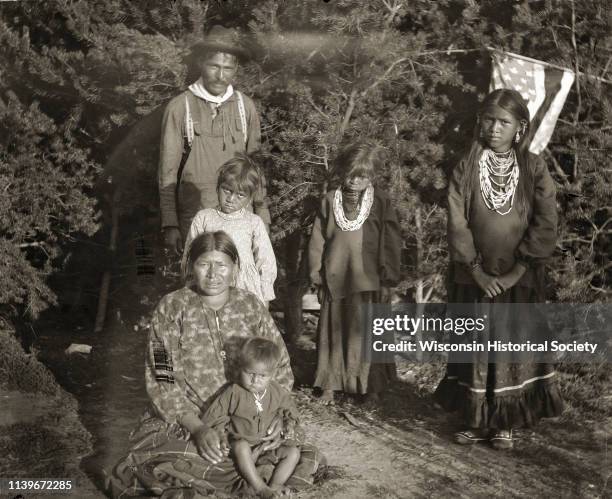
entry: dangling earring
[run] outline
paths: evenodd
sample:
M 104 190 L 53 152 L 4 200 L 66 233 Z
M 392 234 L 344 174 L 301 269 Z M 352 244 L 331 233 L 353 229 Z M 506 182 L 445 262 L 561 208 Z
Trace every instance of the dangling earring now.
M 517 130 L 515 137 L 515 142 L 518 143 L 520 142 L 521 136 L 520 131 Z

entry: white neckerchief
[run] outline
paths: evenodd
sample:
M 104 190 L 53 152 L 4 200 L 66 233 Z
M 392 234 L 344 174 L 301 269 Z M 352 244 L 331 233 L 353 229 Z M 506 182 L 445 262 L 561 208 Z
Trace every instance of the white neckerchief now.
M 232 85 L 228 85 L 226 92 L 221 96 L 216 96 L 209 93 L 204 86 L 202 78 L 200 78 L 194 83 L 188 87 L 191 92 L 198 97 L 212 103 L 219 105 L 223 103 L 229 99 L 233 95 L 234 91 Z

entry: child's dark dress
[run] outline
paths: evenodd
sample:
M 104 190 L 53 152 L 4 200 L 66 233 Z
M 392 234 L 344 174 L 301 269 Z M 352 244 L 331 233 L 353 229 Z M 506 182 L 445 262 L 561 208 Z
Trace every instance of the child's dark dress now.
M 395 379 L 395 364 L 371 364 L 364 361 L 363 352 L 364 326 L 360 310 L 362 305 L 377 302 L 380 286 L 394 286 L 399 278 L 401 240 L 398 219 L 390 201 L 383 192 L 375 188 L 373 203 L 368 217 L 359 229 L 352 231 L 343 231 L 337 226 L 333 211 L 334 191 L 329 192 L 322 201 L 320 211 L 315 221 L 309 247 L 310 278 L 313 283 L 324 286 L 326 296 L 321 304 L 317 344 L 318 360 L 314 386 L 326 390 L 336 390 L 348 393 L 376 393 L 384 390 L 390 380 Z
M 448 197 L 448 238 L 451 261 L 449 288 L 449 303 L 473 303 L 479 314 L 495 313 L 495 323 L 504 327 L 491 328 L 490 337 L 485 340 L 521 343 L 547 333 L 534 328 L 547 328 L 545 321 L 528 320 L 499 306 L 500 303 L 532 303 L 538 301 L 544 259 L 551 256 L 555 246 L 557 217 L 554 184 L 545 164 L 537 156 L 529 154 L 529 167 L 533 173 L 534 187 L 531 206 L 527 219 L 522 219 L 516 202 L 508 214 L 502 215 L 487 208 L 480 192 L 478 176 L 474 176 L 467 194 L 463 190 L 463 178 L 466 168 L 465 163 L 460 163 L 451 176 Z M 555 380 L 555 371 L 553 365 L 538 363 L 490 363 L 490 352 L 473 352 L 473 362 L 469 364 L 453 363 L 450 357 L 446 374 L 436 390 L 435 398 L 446 410 L 458 410 L 463 414 L 465 423 L 472 428 L 507 429 L 533 425 L 539 418 L 559 415 L 564 407 Z M 484 292 L 479 288 L 471 276 L 470 265 L 480 260 L 484 271 L 491 275 L 502 275 L 510 271 L 518 260 L 528 269 L 516 285 L 492 299 L 483 301 Z M 507 211 L 508 204 L 499 211 Z M 519 183 L 526 180 L 520 176 Z
M 274 381 L 270 381 L 265 393 L 261 400 L 261 411 L 257 410 L 254 395 L 248 390 L 236 383 L 229 385 L 214 401 L 202 417 L 202 421 L 211 428 L 227 430 L 231 440 L 247 440 L 251 446 L 261 443 L 263 437 L 267 436 L 267 431 L 276 416 L 280 415 L 284 421 L 291 420 L 296 426 L 299 422 L 299 415 L 291 397 L 290 392 Z

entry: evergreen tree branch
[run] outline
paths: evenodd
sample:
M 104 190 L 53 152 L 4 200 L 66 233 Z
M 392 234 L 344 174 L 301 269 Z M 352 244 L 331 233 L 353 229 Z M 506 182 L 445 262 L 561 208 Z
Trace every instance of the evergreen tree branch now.
M 36 242 L 23 243 L 16 245 L 19 247 L 18 248 L 22 249 L 30 247 L 44 247 L 45 243 L 42 241 L 34 241 Z
M 402 7 L 402 3 L 395 0 L 392 3 L 386 0 L 382 0 L 383 5 L 387 8 L 388 14 L 384 22 L 385 26 L 388 28 L 392 23 L 396 15 L 398 14 Z
M 323 111 L 314 101 L 311 95 L 307 95 L 307 100 L 316 111 L 320 114 L 326 119 L 330 119 L 330 116 Z
M 386 80 L 389 75 L 397 65 L 410 60 L 409 58 L 401 58 L 390 64 L 390 65 L 380 77 L 375 80 L 372 84 L 359 93 L 361 97 L 366 97 L 367 93 L 375 88 Z
M 545 151 L 547 155 L 550 159 L 556 172 L 561 178 L 565 187 L 569 187 L 570 183 L 568 179 L 568 175 L 564 172 L 561 166 L 552 153 L 548 147 L 546 146 Z
M 347 128 L 356 103 L 357 91 L 354 87 L 350 94 L 349 99 L 339 131 L 338 135 L 340 140 L 342 138 Z

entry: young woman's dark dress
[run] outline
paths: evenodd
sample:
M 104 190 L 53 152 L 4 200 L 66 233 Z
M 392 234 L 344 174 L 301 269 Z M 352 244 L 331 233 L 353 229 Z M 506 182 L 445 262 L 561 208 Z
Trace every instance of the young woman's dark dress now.
M 533 175 L 534 185 L 528 216 L 523 218 L 515 205 L 508 214 L 503 215 L 486 207 L 481 195 L 478 176 L 474 176 L 467 189 L 463 188 L 466 165 L 463 161 L 456 167 L 451 178 L 448 197 L 448 239 L 451 259 L 448 302 L 472 304 L 482 313 L 486 313 L 483 307 L 501 303 L 537 303 L 542 284 L 543 261 L 552 254 L 555 246 L 557 217 L 554 184 L 545 164 L 536 156 L 529 153 L 528 166 Z M 470 428 L 493 429 L 508 429 L 533 425 L 539 418 L 559 415 L 563 407 L 561 396 L 555 383 L 555 371 L 553 365 L 538 363 L 490 363 L 490 352 L 473 352 L 472 363 L 466 364 L 453 363 L 450 357 L 446 374 L 435 392 L 435 398 L 446 410 L 459 410 Z M 546 328 L 545 321 L 535 322 L 497 307 L 490 307 L 497 315 L 494 322 L 505 326 L 495 328 L 488 339 L 519 343 L 535 337 L 534 328 Z M 470 274 L 470 265 L 480 257 L 483 271 L 491 275 L 504 275 L 519 262 L 528 268 L 517 284 L 494 298 L 483 300 L 484 293 L 477 285 Z M 519 182 L 526 180 L 520 176 Z

